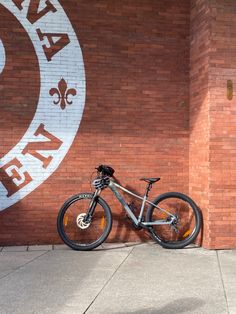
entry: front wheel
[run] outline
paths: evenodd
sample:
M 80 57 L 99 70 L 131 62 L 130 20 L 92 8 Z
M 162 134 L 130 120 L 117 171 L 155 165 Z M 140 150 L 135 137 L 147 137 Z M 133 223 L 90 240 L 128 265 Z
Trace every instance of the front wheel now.
M 102 198 L 98 197 L 95 203 L 96 205 L 93 211 L 92 215 L 89 220 L 86 221 L 86 216 L 90 207 L 91 202 L 94 194 L 90 193 L 83 193 L 73 196 L 64 203 L 58 214 L 57 222 L 57 226 L 58 232 L 63 242 L 73 249 L 85 251 L 86 250 L 91 250 L 95 248 L 105 241 L 109 234 L 112 226 L 112 217 L 110 208 L 107 204 Z
M 146 216 L 146 221 L 151 222 L 161 220 L 159 221 L 170 223 L 170 224 L 154 225 L 148 229 L 153 239 L 165 248 L 174 249 L 178 249 L 183 248 L 193 242 L 196 238 L 201 228 L 202 222 L 202 218 L 201 213 L 199 209 L 192 199 L 185 195 L 180 193 L 174 192 L 168 192 L 157 197 L 152 203 L 159 207 L 158 209 L 152 205 L 148 208 Z

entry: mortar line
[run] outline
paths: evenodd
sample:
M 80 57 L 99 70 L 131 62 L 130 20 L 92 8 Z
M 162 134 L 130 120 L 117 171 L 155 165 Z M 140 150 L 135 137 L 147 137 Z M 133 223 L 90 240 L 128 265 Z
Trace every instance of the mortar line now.
M 87 313 L 87 312 L 102 292 L 111 281 L 114 277 L 118 271 L 128 258 L 130 256 L 134 249 L 134 247 L 133 247 L 126 257 L 124 259 L 112 274 L 110 277 L 100 290 L 89 305 L 83 313 L 83 314 Z
M 225 285 L 224 283 L 222 270 L 219 258 L 218 251 L 216 251 L 217 260 L 220 274 L 221 281 L 223 289 L 225 301 L 226 301 L 227 311 L 228 314 L 230 314 L 229 310 L 229 306 L 226 292 Z
M 38 256 L 27 262 L 21 265 L 16 268 L 15 268 L 5 275 L 1 277 L 0 276 L 0 280 L 1 280 L 12 274 L 21 268 L 35 261 L 35 260 L 48 253 L 50 251 L 45 251 L 47 252 L 44 252 Z M 9 252 L 12 253 L 14 252 Z

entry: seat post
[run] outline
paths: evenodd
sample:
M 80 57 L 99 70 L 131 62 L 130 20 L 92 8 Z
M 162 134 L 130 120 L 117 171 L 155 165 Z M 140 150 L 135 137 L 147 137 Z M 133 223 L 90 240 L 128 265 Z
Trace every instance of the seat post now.
M 150 181 L 147 185 L 146 191 L 146 195 L 145 193 L 146 196 L 147 198 L 152 187 L 152 183 Z

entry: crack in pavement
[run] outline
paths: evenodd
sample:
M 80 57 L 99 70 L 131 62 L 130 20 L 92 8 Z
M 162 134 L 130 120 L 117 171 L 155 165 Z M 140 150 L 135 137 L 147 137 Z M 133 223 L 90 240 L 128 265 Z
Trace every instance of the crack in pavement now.
M 50 252 L 51 251 L 48 251 L 44 252 L 41 254 L 37 256 L 31 260 L 13 269 L 9 271 L 10 272 L 6 274 L 1 277 L 0 276 L 0 280 L 1 280 L 12 274 L 25 266 L 29 264 L 34 262 L 36 260 L 42 256 L 43 256 Z
M 87 312 L 94 303 L 99 296 L 106 287 L 111 281 L 114 277 L 115 275 L 121 267 L 126 261 L 133 251 L 134 250 L 134 246 L 127 255 L 116 269 L 112 274 L 105 284 L 103 286 L 98 293 L 94 298 L 92 301 L 83 313 L 84 314 L 88 313 Z
M 227 314 L 230 314 L 228 301 L 227 296 L 227 295 L 224 282 L 223 275 L 222 271 L 219 257 L 218 252 L 217 250 L 216 253 L 217 259 L 219 270 L 220 276 L 223 289 L 224 296 L 226 304 L 227 310 Z

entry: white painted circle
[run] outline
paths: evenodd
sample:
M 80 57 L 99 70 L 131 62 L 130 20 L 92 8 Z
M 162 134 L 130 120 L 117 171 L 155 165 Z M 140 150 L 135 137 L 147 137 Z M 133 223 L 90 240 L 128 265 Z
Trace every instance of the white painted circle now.
M 6 58 L 5 54 L 5 50 L 2 42 L 0 38 L 0 74 L 1 74 L 5 66 Z
M 13 178 L 13 184 L 20 187 L 24 178 L 24 173 L 28 173 L 33 180 L 21 188 L 14 194 L 9 196 L 5 186 L 0 180 L 0 211 L 5 209 L 14 204 L 29 194 L 45 181 L 58 167 L 67 153 L 76 135 L 82 118 L 85 101 L 85 76 L 83 59 L 81 49 L 75 32 L 66 14 L 58 0 L 51 0 L 51 2 L 56 9 L 56 12 L 50 12 L 32 24 L 27 18 L 27 14 L 29 5 L 29 1 L 22 2 L 22 11 L 15 5 L 13 1 L 5 0 L 0 0 L 0 4 L 10 11 L 21 24 L 29 36 L 33 44 L 38 59 L 40 70 L 40 94 L 36 112 L 30 125 L 22 138 L 0 161 L 0 168 L 6 167 L 16 157 L 22 166 L 19 170 L 12 166 L 4 170 L 10 177 L 15 170 L 21 174 L 21 179 Z M 23 154 L 22 152 L 29 143 L 44 142 L 49 140 L 43 136 L 36 136 L 35 133 L 42 123 L 47 131 L 62 142 L 60 148 L 56 150 L 38 150 L 37 152 L 46 157 L 51 156 L 52 160 L 48 166 L 44 169 L 42 161 L 29 154 Z M 47 41 L 43 42 L 40 39 L 37 32 L 38 28 L 44 33 L 64 33 L 68 34 L 70 43 L 53 56 L 50 62 L 47 59 L 44 52 L 43 45 L 48 45 Z M 67 88 L 74 91 L 74 94 L 69 94 L 67 98 L 67 105 L 64 109 L 54 103 L 57 98 L 56 94 L 53 95 L 49 92 L 54 88 L 58 89 L 58 85 L 62 80 L 67 84 Z M 1 66 L 6 62 L 2 57 Z M 0 52 L 4 51 L 2 43 Z

